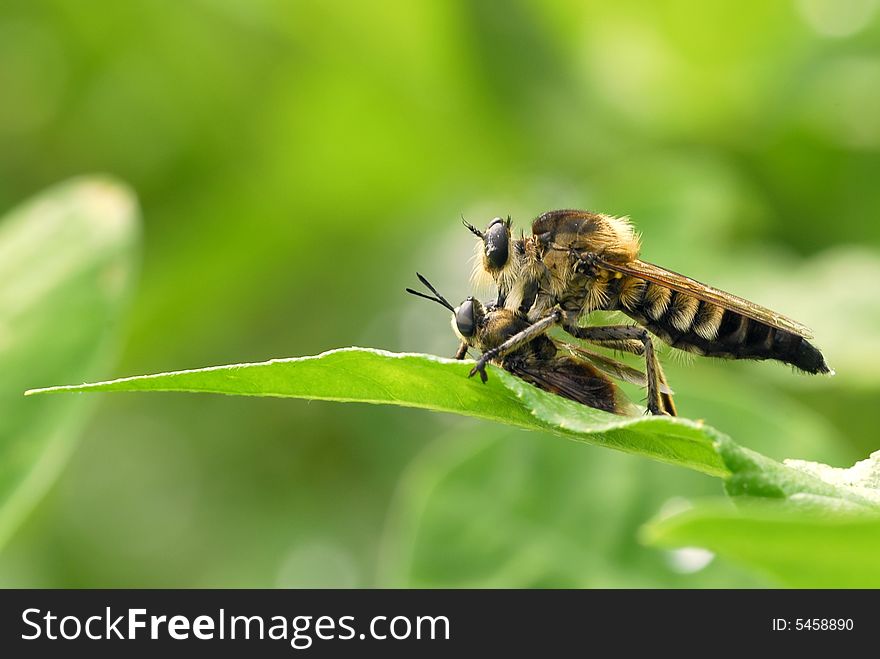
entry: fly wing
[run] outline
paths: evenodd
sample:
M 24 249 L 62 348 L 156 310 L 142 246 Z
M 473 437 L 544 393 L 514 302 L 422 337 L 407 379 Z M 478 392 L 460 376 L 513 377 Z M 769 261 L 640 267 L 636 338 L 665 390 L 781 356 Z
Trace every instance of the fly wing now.
M 647 377 L 645 373 L 639 370 L 605 355 L 597 353 L 582 347 L 560 341 L 556 341 L 559 345 L 574 355 L 588 361 L 602 372 L 621 381 L 627 382 L 643 388 L 647 387 Z M 666 383 L 660 383 L 660 392 L 669 395 L 675 395 Z
M 558 357 L 546 362 L 536 362 L 529 360 L 511 360 L 504 365 L 507 370 L 530 383 L 544 390 L 564 397 L 587 406 L 615 413 L 622 414 L 622 409 L 617 399 L 617 390 L 613 383 L 605 378 L 588 364 L 571 357 Z
M 783 315 L 747 300 L 712 287 L 675 272 L 647 262 L 636 259 L 627 263 L 617 263 L 601 260 L 601 267 L 649 281 L 737 313 L 759 322 L 797 335 L 808 339 L 813 337 L 811 330 L 803 325 Z

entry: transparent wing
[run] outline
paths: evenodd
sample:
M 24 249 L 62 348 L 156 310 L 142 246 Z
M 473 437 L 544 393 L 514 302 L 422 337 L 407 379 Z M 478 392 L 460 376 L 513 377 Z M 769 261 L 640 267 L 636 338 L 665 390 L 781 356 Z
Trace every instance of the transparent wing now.
M 558 357 L 546 362 L 532 362 L 513 359 L 505 364 L 505 369 L 544 390 L 564 397 L 590 407 L 617 413 L 623 413 L 624 409 L 618 401 L 617 389 L 613 383 L 600 375 L 582 360 L 571 357 Z
M 645 373 L 639 370 L 605 355 L 599 354 L 582 347 L 556 340 L 556 343 L 573 355 L 588 361 L 600 371 L 621 381 L 628 382 L 643 388 L 647 387 L 647 377 Z M 660 392 L 670 395 L 675 393 L 664 383 L 660 383 Z
M 739 297 L 712 287 L 675 272 L 641 260 L 634 260 L 624 264 L 600 260 L 601 266 L 609 270 L 634 276 L 691 296 L 700 300 L 714 304 L 724 309 L 730 310 L 769 326 L 789 332 L 808 339 L 813 337 L 811 330 L 803 325 L 781 314 Z

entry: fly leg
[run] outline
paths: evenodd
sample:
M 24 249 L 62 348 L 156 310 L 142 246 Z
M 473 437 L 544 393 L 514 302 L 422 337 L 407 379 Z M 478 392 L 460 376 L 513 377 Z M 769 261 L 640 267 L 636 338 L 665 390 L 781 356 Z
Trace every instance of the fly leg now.
M 660 398 L 665 412 L 671 416 L 677 416 L 677 412 L 672 395 L 663 391 L 664 388 L 669 390 L 668 382 L 659 360 L 656 363 L 659 380 L 661 387 Z
M 578 251 L 572 248 L 570 251 L 570 257 L 574 265 L 574 270 L 590 277 L 596 278 L 599 274 L 599 269 L 598 265 L 600 258 L 596 253 L 590 252 L 579 253 Z
M 495 359 L 501 358 L 544 333 L 554 325 L 560 322 L 562 315 L 562 311 L 555 307 L 545 316 L 521 331 L 515 334 L 498 346 L 484 352 L 470 372 L 469 377 L 479 373 L 483 383 L 487 382 L 487 375 L 485 369 L 486 364 Z
M 661 414 L 676 415 L 676 411 L 670 395 L 661 392 L 661 384 L 666 385 L 666 379 L 655 353 L 653 343 L 647 330 L 641 327 L 620 325 L 620 326 L 582 327 L 573 324 L 563 326 L 570 335 L 600 346 L 621 350 L 644 356 L 646 363 L 647 389 L 647 407 L 649 412 L 656 415 Z

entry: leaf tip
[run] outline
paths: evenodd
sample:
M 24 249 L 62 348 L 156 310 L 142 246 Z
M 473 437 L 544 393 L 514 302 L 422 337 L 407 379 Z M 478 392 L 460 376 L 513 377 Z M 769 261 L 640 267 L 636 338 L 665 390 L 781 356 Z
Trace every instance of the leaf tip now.
M 54 386 L 50 387 L 46 387 L 29 389 L 25 391 L 23 395 L 27 397 L 49 393 L 54 393 L 59 391 L 64 390 L 69 388 L 69 386 Z

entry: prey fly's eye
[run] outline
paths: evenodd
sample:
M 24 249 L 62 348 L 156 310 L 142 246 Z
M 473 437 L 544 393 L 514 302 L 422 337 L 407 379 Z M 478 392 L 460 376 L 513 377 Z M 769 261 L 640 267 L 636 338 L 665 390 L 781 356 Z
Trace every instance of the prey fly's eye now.
M 455 322 L 459 333 L 466 338 L 470 338 L 474 336 L 476 327 L 475 310 L 473 298 L 468 298 L 455 310 Z
M 485 253 L 489 266 L 495 270 L 503 268 L 506 264 L 509 256 L 509 247 L 510 231 L 509 226 L 505 221 L 500 218 L 496 218 L 491 222 L 484 235 Z

